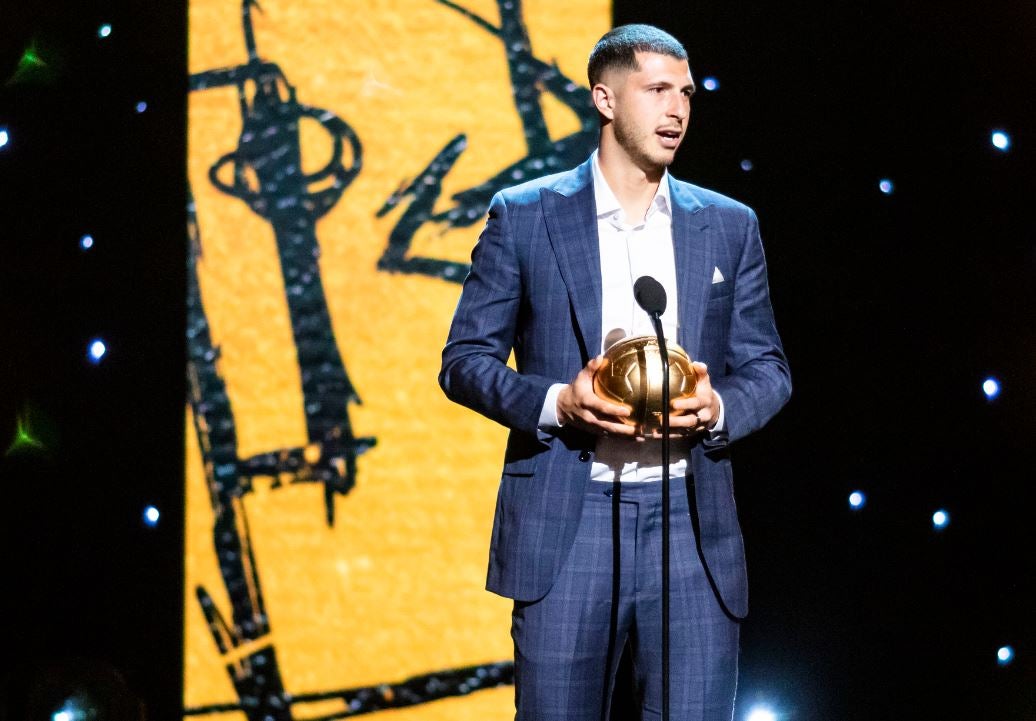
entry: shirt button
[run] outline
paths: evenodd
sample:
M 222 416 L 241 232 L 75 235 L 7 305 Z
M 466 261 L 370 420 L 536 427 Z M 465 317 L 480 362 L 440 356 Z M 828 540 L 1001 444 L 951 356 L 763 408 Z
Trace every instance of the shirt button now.
M 590 460 L 591 456 L 590 451 L 584 449 L 580 453 L 578 457 L 581 462 L 586 462 Z

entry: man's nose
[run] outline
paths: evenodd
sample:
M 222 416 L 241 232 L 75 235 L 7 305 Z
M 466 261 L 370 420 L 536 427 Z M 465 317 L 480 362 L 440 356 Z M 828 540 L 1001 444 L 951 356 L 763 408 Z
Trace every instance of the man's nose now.
M 690 116 L 690 99 L 680 93 L 675 98 L 668 109 L 668 115 L 672 117 L 684 120 Z

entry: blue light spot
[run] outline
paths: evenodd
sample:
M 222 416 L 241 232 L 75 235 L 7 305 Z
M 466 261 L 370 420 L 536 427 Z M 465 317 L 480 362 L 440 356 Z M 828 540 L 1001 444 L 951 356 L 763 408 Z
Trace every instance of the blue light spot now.
M 937 530 L 941 530 L 948 526 L 950 519 L 948 512 L 944 510 L 937 510 L 932 516 L 933 527 Z
M 748 159 L 744 159 L 740 162 L 740 166 L 743 171 L 748 172 L 752 170 L 754 166 L 753 162 Z
M 894 186 L 891 180 L 887 179 L 882 179 L 879 183 L 879 190 L 884 194 L 888 195 L 892 194 L 894 190 Z
M 1006 645 L 999 648 L 997 652 L 997 659 L 998 665 L 1003 666 L 1010 665 L 1013 660 L 1014 660 L 1015 654 L 1013 647 Z
M 850 507 L 854 510 L 860 510 L 866 505 L 866 497 L 864 493 L 860 491 L 854 491 L 849 496 L 849 501 Z
M 144 524 L 153 529 L 158 524 L 160 517 L 160 512 L 154 505 L 148 505 L 145 509 L 143 515 Z
M 6 148 L 10 141 L 10 136 L 9 132 L 6 127 L 0 127 L 0 149 Z
M 982 389 L 988 400 L 994 400 L 1000 393 L 1001 387 L 998 381 L 994 378 L 990 377 L 985 380 L 982 385 Z
M 136 104 L 135 109 L 138 114 L 142 114 L 146 111 L 148 106 L 146 101 L 141 101 Z
M 768 706 L 761 705 L 754 707 L 750 710 L 745 718 L 745 721 L 777 721 L 777 714 Z
M 991 134 L 991 141 L 994 147 L 1001 151 L 1005 152 L 1010 148 L 1011 140 L 1009 136 L 1006 132 L 997 130 Z
M 74 721 L 74 714 L 67 710 L 62 709 L 62 710 L 57 711 L 52 714 L 52 721 Z
M 719 90 L 720 84 L 717 78 L 710 76 L 705 78 L 704 77 L 702 84 L 705 90 L 710 91 L 714 91 Z
M 88 234 L 84 234 L 80 239 L 79 244 L 80 248 L 85 251 L 91 249 L 94 244 L 94 239 L 92 235 Z
M 109 37 L 112 31 L 112 26 L 108 23 L 104 23 L 99 27 L 98 32 L 98 37 L 103 39 Z
M 105 343 L 99 339 L 95 339 L 88 345 L 88 359 L 95 364 L 99 364 L 100 362 L 106 354 L 107 350 Z

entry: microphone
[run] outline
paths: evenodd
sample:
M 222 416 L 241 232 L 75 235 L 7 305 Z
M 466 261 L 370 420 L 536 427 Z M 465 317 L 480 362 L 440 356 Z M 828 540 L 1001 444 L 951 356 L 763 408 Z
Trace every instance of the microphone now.
M 662 437 L 661 441 L 662 473 L 662 592 L 662 721 L 670 721 L 670 600 L 669 596 L 670 580 L 670 527 L 669 466 L 670 462 L 669 385 L 669 362 L 661 320 L 667 304 L 666 290 L 655 278 L 644 275 L 634 282 L 634 297 L 639 306 L 650 316 L 656 333 L 663 373 L 662 392 Z
M 653 277 L 645 275 L 637 279 L 634 284 L 634 297 L 639 306 L 655 319 L 659 318 L 665 311 L 667 304 L 667 296 L 664 287 Z

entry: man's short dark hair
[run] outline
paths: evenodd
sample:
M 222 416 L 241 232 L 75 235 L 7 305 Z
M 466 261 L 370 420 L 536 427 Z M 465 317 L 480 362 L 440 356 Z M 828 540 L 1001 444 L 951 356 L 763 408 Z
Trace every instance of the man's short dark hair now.
M 620 69 L 630 71 L 636 71 L 640 69 L 636 59 L 636 52 L 648 52 L 665 55 L 681 60 L 687 60 L 688 56 L 684 47 L 675 37 L 656 27 L 644 24 L 627 24 L 612 29 L 601 38 L 590 53 L 587 70 L 589 82 L 591 87 L 598 83 L 605 72 L 611 69 Z

